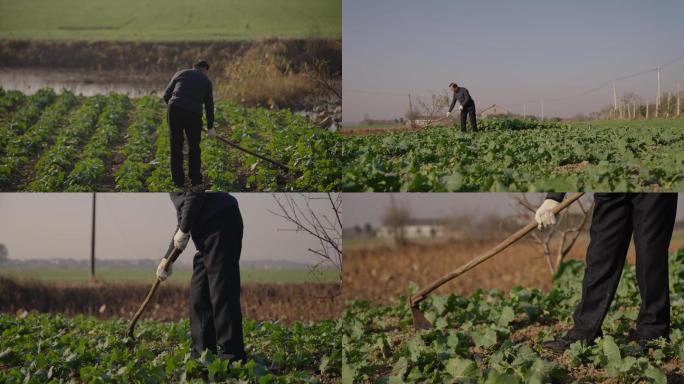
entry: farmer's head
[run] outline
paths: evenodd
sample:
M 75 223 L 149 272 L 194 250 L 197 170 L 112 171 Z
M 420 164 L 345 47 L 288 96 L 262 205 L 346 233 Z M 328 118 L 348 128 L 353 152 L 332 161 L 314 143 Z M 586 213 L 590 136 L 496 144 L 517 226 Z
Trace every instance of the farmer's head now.
M 456 91 L 458 89 L 458 85 L 454 82 L 453 82 L 449 84 L 449 87 L 452 91 Z
M 203 60 L 198 60 L 194 65 L 194 67 L 201 70 L 205 73 L 208 72 L 210 66 L 209 65 L 207 61 Z

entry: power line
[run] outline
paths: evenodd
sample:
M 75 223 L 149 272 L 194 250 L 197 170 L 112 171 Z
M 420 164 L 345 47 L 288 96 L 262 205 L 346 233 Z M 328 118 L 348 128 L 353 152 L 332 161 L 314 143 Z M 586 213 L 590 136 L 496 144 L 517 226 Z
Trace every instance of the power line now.
M 684 51 L 679 55 L 675 57 L 675 58 L 668 62 L 660 66 L 662 69 L 662 67 L 666 67 L 684 58 Z

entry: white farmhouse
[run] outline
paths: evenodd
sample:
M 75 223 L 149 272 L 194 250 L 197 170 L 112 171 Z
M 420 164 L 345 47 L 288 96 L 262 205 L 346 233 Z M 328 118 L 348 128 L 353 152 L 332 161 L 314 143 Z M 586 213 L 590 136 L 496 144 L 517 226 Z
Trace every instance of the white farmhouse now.
M 405 239 L 433 239 L 445 237 L 447 234 L 447 227 L 438 219 L 411 219 L 397 230 L 402 230 Z M 395 228 L 388 226 L 382 226 L 377 233 L 377 237 L 384 239 L 395 239 Z

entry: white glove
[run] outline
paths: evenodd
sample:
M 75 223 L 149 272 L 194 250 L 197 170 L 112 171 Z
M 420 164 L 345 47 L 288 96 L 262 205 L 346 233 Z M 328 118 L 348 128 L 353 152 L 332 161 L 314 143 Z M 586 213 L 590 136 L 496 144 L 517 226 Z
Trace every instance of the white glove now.
M 447 118 L 451 117 L 451 113 L 449 110 L 447 113 L 446 111 L 446 116 Z
M 207 130 L 207 136 L 211 138 L 216 137 L 217 135 L 215 129 L 212 128 L 212 129 Z
M 537 222 L 539 231 L 543 228 L 552 226 L 556 224 L 556 218 L 552 211 L 556 207 L 561 204 L 555 200 L 549 199 L 545 199 L 541 206 L 539 207 L 535 213 L 535 221 Z
M 183 233 L 179 227 L 173 238 L 174 247 L 180 250 L 184 250 L 190 238 L 190 233 Z
M 462 111 L 463 110 L 463 106 L 461 105 L 459 105 L 459 111 Z
M 166 280 L 166 279 L 172 275 L 173 269 L 173 263 L 169 263 L 169 259 L 165 258 L 162 258 L 159 264 L 156 272 L 156 276 L 162 281 Z

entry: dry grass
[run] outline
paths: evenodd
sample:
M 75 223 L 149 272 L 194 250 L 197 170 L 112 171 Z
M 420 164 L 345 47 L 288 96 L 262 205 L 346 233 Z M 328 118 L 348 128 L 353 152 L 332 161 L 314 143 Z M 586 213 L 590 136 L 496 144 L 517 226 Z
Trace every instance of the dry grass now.
M 171 42 L 161 43 L 127 42 L 8 40 L 0 41 L 0 67 L 29 69 L 36 68 L 65 69 L 83 71 L 84 77 L 94 73 L 117 72 L 119 76 L 128 74 L 141 76 L 160 87 L 164 87 L 175 71 L 190 67 L 199 57 L 208 60 L 211 65 L 210 76 L 213 80 L 216 99 L 232 99 L 248 106 L 257 106 L 300 109 L 308 109 L 331 102 L 341 104 L 330 91 L 319 83 L 322 76 L 336 84 L 341 84 L 341 39 L 266 39 L 259 40 L 220 42 Z
M 119 317 L 129 319 L 138 308 L 150 288 L 148 284 L 126 283 L 100 283 L 91 285 L 29 282 L 17 282 L 4 278 L 0 278 L 0 312 L 16 313 L 26 311 L 61 313 L 68 315 L 84 314 L 104 318 Z M 324 319 L 334 319 L 341 313 L 343 305 L 336 284 L 324 284 L 305 283 L 301 284 L 246 284 L 242 286 L 241 297 L 243 316 L 257 321 L 278 320 L 287 323 L 295 321 L 316 321 Z M 163 321 L 175 321 L 188 318 L 188 286 L 184 284 L 163 284 L 158 291 L 142 318 Z

